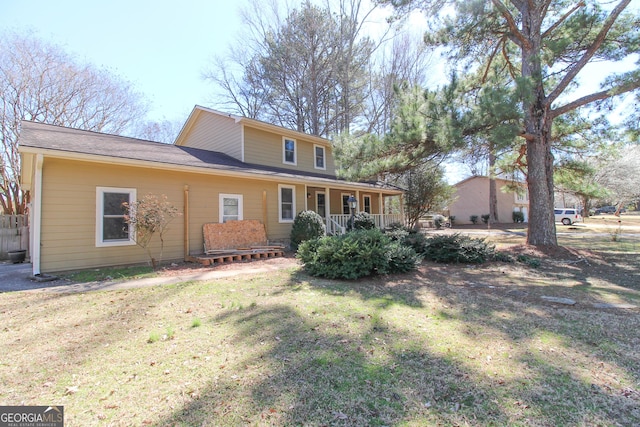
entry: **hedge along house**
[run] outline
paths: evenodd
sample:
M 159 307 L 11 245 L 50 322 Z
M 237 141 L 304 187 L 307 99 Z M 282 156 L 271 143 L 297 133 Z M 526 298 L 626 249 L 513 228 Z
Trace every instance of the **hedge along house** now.
M 359 201 L 357 210 L 371 213 L 380 228 L 403 219 L 402 213 L 385 213 L 385 198 L 402 197 L 402 190 L 379 183 L 349 182 L 337 179 L 330 141 L 244 117 L 235 116 L 196 106 L 173 145 L 23 121 L 20 141 L 22 168 L 21 177 L 23 189 L 30 191 L 31 257 L 34 274 L 48 272 L 148 262 L 145 252 L 134 243 L 132 231 L 126 231 L 120 202 L 140 200 L 146 194 L 164 195 L 183 214 L 171 222 L 165 238 L 164 259 L 184 259 L 203 252 L 203 224 L 246 219 L 258 220 L 264 224 L 269 241 L 287 244 L 293 219 L 301 210 L 314 210 L 324 217 L 329 232 L 342 233 L 350 215 L 347 199 L 352 195 Z

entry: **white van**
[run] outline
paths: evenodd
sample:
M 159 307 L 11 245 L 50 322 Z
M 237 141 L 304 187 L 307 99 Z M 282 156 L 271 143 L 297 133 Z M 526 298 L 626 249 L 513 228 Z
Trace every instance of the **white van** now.
M 554 208 L 555 218 L 555 222 L 560 222 L 564 225 L 570 225 L 576 222 L 581 222 L 583 218 L 582 217 L 579 209 L 573 208 Z

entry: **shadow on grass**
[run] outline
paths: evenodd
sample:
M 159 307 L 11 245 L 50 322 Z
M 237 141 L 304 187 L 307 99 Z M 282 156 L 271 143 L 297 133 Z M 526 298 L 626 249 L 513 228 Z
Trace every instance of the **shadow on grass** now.
M 235 328 L 238 345 L 258 349 L 229 368 L 230 372 L 242 371 L 244 375 L 221 375 L 213 380 L 200 398 L 188 404 L 155 425 L 208 425 L 231 426 L 244 423 L 266 425 L 344 425 L 373 426 L 394 425 L 404 420 L 430 420 L 435 423 L 474 420 L 483 424 L 507 421 L 495 400 L 497 396 L 490 388 L 476 385 L 473 381 L 454 381 L 471 376 L 462 366 L 426 351 L 422 346 L 404 346 L 406 335 L 375 319 L 358 331 L 346 332 L 342 325 L 320 323 L 315 319 L 302 316 L 290 306 L 277 306 L 226 313 L 213 321 L 229 323 Z
M 451 326 L 452 337 L 444 337 L 413 330 L 408 317 L 406 325 L 385 321 L 387 308 L 377 305 L 378 291 L 364 296 L 373 315 L 362 316 L 358 313 L 339 320 L 319 313 L 302 313 L 291 305 L 257 307 L 225 313 L 212 319 L 215 324 L 227 325 L 235 332 L 233 338 L 238 346 L 250 349 L 245 356 L 233 361 L 214 378 L 200 396 L 155 425 L 205 425 L 232 426 L 244 423 L 263 425 L 314 425 L 385 426 L 413 423 L 417 425 L 630 425 L 640 423 L 639 399 L 618 388 L 586 381 L 581 370 L 559 361 L 554 349 L 536 350 L 536 340 L 557 340 L 558 345 L 573 346 L 594 358 L 594 369 L 599 370 L 598 358 L 608 359 L 625 369 L 636 381 L 640 380 L 638 354 L 620 355 L 619 337 L 607 337 L 607 332 L 588 323 L 589 315 L 576 317 L 554 313 L 555 308 L 544 308 L 531 311 L 518 302 L 504 302 L 501 297 L 477 294 L 475 299 L 453 292 L 435 292 L 444 302 L 442 311 L 428 315 L 436 322 Z M 475 359 L 502 351 L 512 352 L 509 368 L 518 367 L 518 371 L 502 371 L 499 366 L 486 369 Z M 403 307 L 407 314 L 424 317 L 429 311 L 424 307 Z M 613 347 L 611 354 L 602 353 L 595 341 L 605 340 Z M 508 350 L 494 349 L 488 336 L 495 336 Z M 457 332 L 464 336 L 461 344 L 454 337 Z

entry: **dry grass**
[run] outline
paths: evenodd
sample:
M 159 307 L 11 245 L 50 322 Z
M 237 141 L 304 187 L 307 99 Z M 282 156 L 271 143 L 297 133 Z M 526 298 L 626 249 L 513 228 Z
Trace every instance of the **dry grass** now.
M 590 245 L 550 254 L 524 249 L 515 238 L 502 247 L 540 260 L 538 269 L 522 263 L 490 263 L 478 266 L 424 264 L 418 272 L 401 276 L 346 282 L 314 279 L 294 267 L 272 273 L 152 288 L 70 294 L 34 292 L 0 294 L 1 331 L 0 404 L 64 404 L 67 426 L 118 425 L 235 426 L 239 425 L 380 426 L 471 425 L 475 426 L 640 425 L 640 309 L 596 309 L 594 303 L 640 304 L 640 253 L 603 237 Z M 575 306 L 564 306 L 543 301 L 541 295 L 575 299 Z

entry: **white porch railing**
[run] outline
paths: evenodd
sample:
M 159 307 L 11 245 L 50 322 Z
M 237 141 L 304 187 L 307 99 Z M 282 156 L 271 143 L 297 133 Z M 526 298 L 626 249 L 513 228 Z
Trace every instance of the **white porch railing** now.
M 351 216 L 352 215 L 330 215 L 327 224 L 327 234 L 344 234 L 348 226 Z M 371 214 L 377 228 L 384 230 L 391 224 L 396 223 L 403 223 L 403 218 L 401 214 Z
M 346 230 L 346 226 L 341 224 L 333 219 L 333 215 L 332 215 L 328 218 L 327 223 L 327 234 L 334 235 L 338 235 L 345 234 Z

